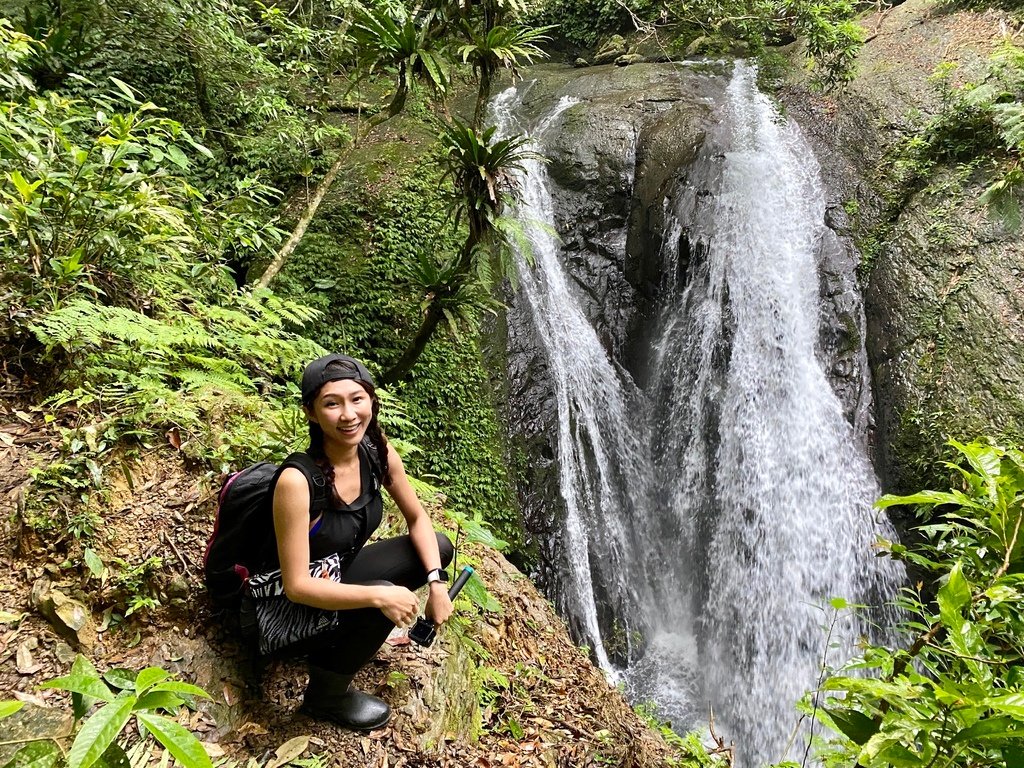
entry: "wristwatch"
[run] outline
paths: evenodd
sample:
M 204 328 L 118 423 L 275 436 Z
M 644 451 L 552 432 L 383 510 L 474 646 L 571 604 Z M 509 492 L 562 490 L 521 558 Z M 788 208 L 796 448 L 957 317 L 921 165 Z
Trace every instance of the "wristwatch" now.
M 436 582 L 448 583 L 448 576 L 447 572 L 439 568 L 435 568 L 427 573 L 427 583 L 430 584 Z

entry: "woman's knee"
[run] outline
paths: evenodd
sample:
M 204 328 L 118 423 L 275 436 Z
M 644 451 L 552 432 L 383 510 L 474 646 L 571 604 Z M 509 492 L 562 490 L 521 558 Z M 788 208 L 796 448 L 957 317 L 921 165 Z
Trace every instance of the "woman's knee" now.
M 451 541 L 446 534 L 437 531 L 436 535 L 439 553 L 441 560 L 442 568 L 446 568 L 451 562 L 454 556 L 454 548 Z

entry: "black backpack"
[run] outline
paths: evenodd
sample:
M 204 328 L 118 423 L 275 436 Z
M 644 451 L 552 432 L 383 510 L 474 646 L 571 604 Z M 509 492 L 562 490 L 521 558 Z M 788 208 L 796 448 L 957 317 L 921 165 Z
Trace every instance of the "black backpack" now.
M 325 478 L 321 470 L 306 452 L 292 453 L 280 466 L 267 462 L 260 462 L 230 475 L 225 481 L 218 496 L 218 509 L 213 532 L 209 540 L 204 557 L 205 582 L 214 605 L 219 608 L 238 608 L 249 575 L 257 572 L 271 560 L 276 544 L 273 521 L 273 480 L 281 468 L 291 466 L 303 471 L 310 488 L 310 514 L 312 519 L 331 507 Z M 360 444 L 368 457 L 372 476 L 377 487 L 381 485 L 383 471 L 376 447 L 367 436 Z
M 272 548 L 276 546 L 272 514 L 273 480 L 281 468 L 291 466 L 303 472 L 309 484 L 311 496 L 310 514 L 313 518 L 329 507 L 325 476 L 308 454 L 300 452 L 292 454 L 279 466 L 267 461 L 257 463 L 230 475 L 225 481 L 218 496 L 218 508 L 213 532 L 207 545 L 204 557 L 205 582 L 214 605 L 219 608 L 238 607 L 243 588 L 250 574 L 261 568 L 271 556 Z

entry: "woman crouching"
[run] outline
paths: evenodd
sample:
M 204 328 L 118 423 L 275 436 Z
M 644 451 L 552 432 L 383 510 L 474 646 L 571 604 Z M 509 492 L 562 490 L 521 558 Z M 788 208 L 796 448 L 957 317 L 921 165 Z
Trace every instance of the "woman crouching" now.
M 303 373 L 301 388 L 303 409 L 309 421 L 310 443 L 307 453 L 316 461 L 326 481 L 328 501 L 324 513 L 311 515 L 311 486 L 302 470 L 284 463 L 274 481 L 273 514 L 277 553 L 285 595 L 293 602 L 337 613 L 337 625 L 328 632 L 302 641 L 286 651 L 308 654 L 309 680 L 301 710 L 311 716 L 362 731 L 380 727 L 388 721 L 391 710 L 383 700 L 350 687 L 355 674 L 375 655 L 395 626 L 408 627 L 414 622 L 420 604 L 413 590 L 430 583 L 426 615 L 439 625 L 452 613 L 444 570 L 453 557 L 452 543 L 442 534 L 436 534 L 409 481 L 397 452 L 384 438 L 377 421 L 379 406 L 370 374 L 360 361 L 335 353 L 311 362 Z M 409 534 L 363 546 L 382 519 L 381 485 L 388 491 L 408 525 Z M 310 563 L 335 553 L 342 555 L 341 582 L 310 574 Z

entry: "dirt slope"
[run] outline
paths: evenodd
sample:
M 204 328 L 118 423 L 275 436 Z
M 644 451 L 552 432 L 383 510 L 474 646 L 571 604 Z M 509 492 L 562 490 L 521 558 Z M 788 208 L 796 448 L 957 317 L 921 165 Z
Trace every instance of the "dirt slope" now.
M 651 731 L 570 640 L 564 624 L 528 580 L 494 551 L 472 546 L 459 554 L 463 562 L 471 559 L 502 611 L 485 614 L 460 599 L 458 627 L 447 628 L 433 648 L 424 650 L 396 638 L 360 675 L 359 684 L 387 699 L 396 713 L 387 727 L 369 734 L 353 734 L 295 713 L 305 681 L 301 662 L 274 662 L 257 682 L 242 650 L 212 613 L 199 585 L 201 557 L 213 514 L 212 478 L 187 471 L 180 455 L 170 445 L 159 446 L 127 460 L 115 483 L 91 546 L 108 563 L 118 556 L 133 564 L 155 556 L 162 560 L 151 581 L 162 605 L 118 625 L 98 611 L 112 601 L 109 585 L 103 588 L 80 567 L 82 545 L 70 536 L 42 538 L 22 524 L 26 494 L 31 484 L 30 469 L 59 460 L 59 437 L 52 426 L 44 426 L 42 410 L 8 398 L 0 402 L 0 496 L 4 504 L 0 556 L 0 699 L 19 698 L 33 703 L 0 729 L 13 734 L 17 718 L 61 714 L 67 710 L 66 694 L 36 688 L 43 681 L 67 672 L 76 652 L 85 653 L 100 669 L 159 665 L 205 687 L 214 697 L 195 712 L 182 714 L 181 721 L 207 741 L 212 754 L 237 759 L 267 759 L 284 743 L 299 736 L 304 755 L 323 754 L 327 764 L 353 766 L 652 766 L 668 764 L 673 753 L 657 733 Z M 44 584 L 90 606 L 94 632 L 82 630 L 77 639 L 59 634 L 32 601 Z

